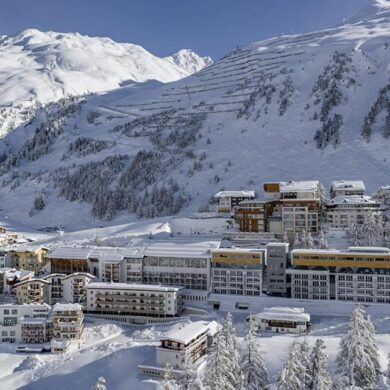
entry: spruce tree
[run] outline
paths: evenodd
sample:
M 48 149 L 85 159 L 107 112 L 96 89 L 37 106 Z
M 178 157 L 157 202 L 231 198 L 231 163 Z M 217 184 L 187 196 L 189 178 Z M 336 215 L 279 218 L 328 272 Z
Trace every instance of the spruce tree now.
M 96 382 L 92 388 L 92 390 L 106 390 L 106 381 L 104 377 L 99 377 Z
M 378 380 L 378 373 L 379 365 L 378 361 L 377 348 L 374 337 L 374 329 L 370 320 L 364 318 L 364 310 L 359 306 L 353 311 L 347 334 L 342 337 L 340 344 L 340 351 L 337 357 L 338 372 L 342 377 L 346 377 L 350 386 L 359 386 L 365 388 L 376 387 Z
M 248 329 L 245 345 L 245 349 L 242 362 L 243 388 L 246 390 L 260 390 L 265 389 L 268 384 L 268 377 L 259 342 L 256 332 L 256 324 L 253 316 L 249 316 Z
M 321 339 L 317 339 L 311 353 L 311 376 L 312 380 L 309 389 L 312 390 L 331 390 L 332 386 L 332 383 L 330 375 L 328 371 L 328 358 L 325 352 L 326 347 L 324 341 Z
M 179 386 L 176 381 L 174 377 L 172 366 L 168 363 L 167 363 L 166 367 L 165 367 L 163 380 L 160 384 L 159 390 L 179 390 Z

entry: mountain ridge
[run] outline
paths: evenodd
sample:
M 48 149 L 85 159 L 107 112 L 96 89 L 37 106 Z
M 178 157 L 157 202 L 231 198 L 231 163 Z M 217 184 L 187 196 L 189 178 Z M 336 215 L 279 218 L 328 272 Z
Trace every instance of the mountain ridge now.
M 254 189 L 260 192 L 261 182 L 272 180 L 318 179 L 326 185 L 337 179 L 363 179 L 369 192 L 375 191 L 380 184 L 389 184 L 390 67 L 390 18 L 378 18 L 311 33 L 278 37 L 258 42 L 236 50 L 191 76 L 166 84 L 132 85 L 103 94 L 70 99 L 42 108 L 26 128 L 20 128 L 7 136 L 1 145 L 2 161 L 0 168 L 3 184 L 0 194 L 4 203 L 9 205 L 7 218 L 32 226 L 42 224 L 62 224 L 68 227 L 97 225 L 100 220 L 115 220 L 116 224 L 130 219 L 189 213 L 213 209 L 212 195 L 222 189 Z M 41 209 L 34 209 L 35 197 L 42 197 L 45 206 Z M 35 134 L 25 141 L 25 133 Z

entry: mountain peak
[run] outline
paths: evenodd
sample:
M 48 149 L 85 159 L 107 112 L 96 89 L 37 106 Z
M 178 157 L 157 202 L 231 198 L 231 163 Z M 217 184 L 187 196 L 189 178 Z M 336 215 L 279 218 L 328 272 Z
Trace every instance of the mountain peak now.
M 190 49 L 182 49 L 168 57 L 165 57 L 165 59 L 176 65 L 180 68 L 187 74 L 191 74 L 201 70 L 207 66 L 211 65 L 213 62 L 212 58 L 208 56 L 202 57 Z

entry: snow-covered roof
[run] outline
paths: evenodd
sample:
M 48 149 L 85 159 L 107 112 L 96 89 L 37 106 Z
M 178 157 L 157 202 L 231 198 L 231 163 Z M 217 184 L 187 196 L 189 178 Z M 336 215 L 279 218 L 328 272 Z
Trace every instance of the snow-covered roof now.
M 70 279 L 74 277 L 83 276 L 93 279 L 97 278 L 96 277 L 89 273 L 85 272 L 75 272 L 77 273 L 67 274 L 69 275 L 64 275 L 63 279 Z M 48 276 L 50 276 L 49 274 Z
M 368 205 L 380 205 L 376 200 L 369 196 L 365 195 L 341 195 L 339 196 L 334 197 L 336 198 L 330 199 L 327 203 L 327 205 L 347 205 L 351 204 Z
M 220 191 L 213 196 L 216 198 L 242 198 L 240 197 L 246 198 L 244 197 L 250 198 L 254 198 L 255 196 L 255 191 L 249 190 L 236 190 L 234 191 Z
M 331 189 L 334 190 L 353 190 L 357 191 L 357 190 L 361 191 L 365 191 L 365 186 L 363 181 L 359 180 L 354 181 L 350 180 L 338 180 L 336 181 L 332 181 L 331 185 Z
M 175 292 L 179 291 L 183 288 L 179 286 L 176 287 L 174 286 L 159 285 L 143 284 L 130 284 L 124 283 L 102 282 L 90 282 L 87 287 L 88 290 L 93 289 L 106 289 L 111 290 L 116 289 L 121 290 L 150 291 L 171 292 Z
M 8 280 L 13 280 L 15 279 L 22 280 L 27 277 L 31 277 L 35 276 L 33 271 L 25 270 L 18 270 L 11 268 L 2 268 L 1 270 L 0 268 L 0 273 L 3 273 L 5 278 Z
M 161 337 L 161 340 L 170 340 L 187 345 L 190 341 L 204 333 L 208 333 L 209 329 L 208 323 L 204 321 L 195 321 L 197 322 L 180 323 L 175 325 L 167 332 L 165 336 Z
M 264 247 L 263 249 L 259 248 L 250 248 L 246 247 L 242 248 L 243 247 L 236 248 L 238 247 L 233 247 L 231 248 L 221 248 L 213 250 L 212 253 L 242 253 L 246 254 L 251 253 L 258 254 L 262 253 L 263 255 L 266 251 L 266 249 Z
M 55 248 L 49 252 L 47 256 L 49 258 L 56 259 L 77 259 L 75 260 L 84 259 L 88 259 L 90 251 L 92 250 L 90 248 L 80 247 L 57 247 L 59 248 Z
M 45 284 L 50 285 L 50 282 L 42 278 L 33 278 L 31 279 L 25 280 L 17 283 L 13 285 L 13 288 L 26 284 L 31 282 L 34 283 L 41 283 Z
M 268 202 L 266 201 L 268 200 L 260 199 L 247 199 L 242 201 L 238 204 L 244 206 L 248 204 L 258 204 L 263 205 Z
M 280 182 L 280 187 L 279 189 L 280 193 L 293 192 L 305 192 L 314 191 L 318 190 L 319 186 L 319 181 L 313 180 L 315 181 L 296 181 Z
M 362 252 L 381 253 L 390 253 L 390 249 L 386 247 L 354 247 L 352 246 L 348 248 L 349 253 L 350 252 Z
M 153 243 L 146 248 L 144 254 L 146 256 L 176 257 L 193 258 L 209 258 L 211 255 L 211 251 L 219 248 L 220 241 L 206 241 L 196 242 L 166 241 L 164 242 L 159 242 Z
M 270 307 L 272 308 L 267 308 L 261 313 L 255 315 L 255 319 L 275 320 L 288 321 L 301 321 L 310 322 L 310 315 L 306 312 L 304 308 L 288 307 Z
M 53 307 L 53 312 L 64 311 L 77 311 L 82 310 L 83 307 L 80 304 L 76 303 L 56 303 Z

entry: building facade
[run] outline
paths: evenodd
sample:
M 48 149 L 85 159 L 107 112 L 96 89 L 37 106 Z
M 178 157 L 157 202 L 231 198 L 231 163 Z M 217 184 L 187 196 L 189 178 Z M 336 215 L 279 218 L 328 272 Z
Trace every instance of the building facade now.
M 241 232 L 252 232 L 254 233 L 265 232 L 266 226 L 266 217 L 265 212 L 266 202 L 257 200 L 246 200 L 239 203 L 234 209 L 234 214 L 235 222 L 238 223 Z
M 350 247 L 347 251 L 331 250 L 320 250 L 296 249 L 291 252 L 292 260 L 292 269 L 286 271 L 291 275 L 291 297 L 299 299 L 333 300 L 367 303 L 390 303 L 390 248 Z
M 88 312 L 101 315 L 112 316 L 146 317 L 164 318 L 180 316 L 182 308 L 180 293 L 181 287 L 175 287 L 155 285 L 115 283 L 93 282 L 87 286 L 87 304 L 86 308 Z
M 254 200 L 256 195 L 254 191 L 242 190 L 238 191 L 221 191 L 214 195 L 214 196 L 219 202 L 218 208 L 218 212 L 223 213 L 229 213 L 233 211 L 234 207 L 238 205 L 241 202 L 245 200 Z
M 237 295 L 256 296 L 261 295 L 263 286 L 263 271 L 265 263 L 265 249 L 223 248 L 212 251 L 211 268 L 211 289 L 212 293 L 220 294 Z
M 266 245 L 267 284 L 266 292 L 271 295 L 286 296 L 287 294 L 287 276 L 286 271 L 288 264 L 289 243 L 270 243 Z
M 355 181 L 349 180 L 338 180 L 331 183 L 330 195 L 332 199 L 339 196 L 353 196 L 357 195 L 360 196 L 365 194 L 365 186 L 362 180 Z
M 355 224 L 359 225 L 363 225 L 369 217 L 373 217 L 378 224 L 382 224 L 382 211 L 380 202 L 368 196 L 360 195 L 354 195 L 352 196 L 338 196 L 330 200 L 326 205 L 327 221 L 331 227 L 346 230 L 351 229 Z

